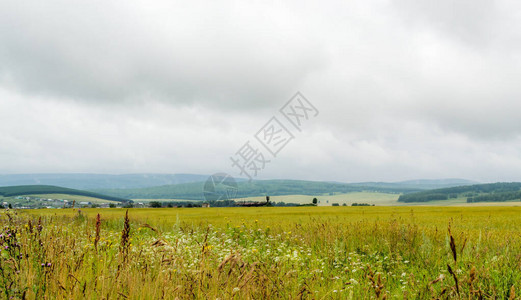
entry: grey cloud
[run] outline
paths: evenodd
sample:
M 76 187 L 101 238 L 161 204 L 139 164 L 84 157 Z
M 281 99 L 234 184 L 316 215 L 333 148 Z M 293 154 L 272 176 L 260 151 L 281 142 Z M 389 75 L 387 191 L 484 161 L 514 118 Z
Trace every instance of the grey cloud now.
M 151 4 L 140 3 L 112 5 L 95 3 L 73 6 L 63 1 L 54 1 L 43 5 L 24 6 L 19 3 L 2 3 L 0 11 L 0 26 L 5 29 L 0 36 L 0 77 L 8 84 L 28 93 L 100 102 L 133 101 L 149 96 L 176 104 L 214 103 L 228 107 L 263 106 L 293 93 L 308 74 L 320 68 L 324 61 L 324 54 L 320 44 L 308 36 L 305 23 L 281 14 L 272 14 L 267 7 L 247 8 L 243 16 L 230 13 L 225 6 L 203 9 L 195 2 L 174 5 L 167 2 Z
M 392 2 L 394 7 L 404 22 L 411 26 L 419 27 L 419 30 L 430 30 L 439 31 L 448 37 L 464 43 L 468 43 L 479 46 L 484 46 L 494 41 L 495 37 L 500 34 L 502 30 L 501 26 L 506 15 L 512 13 L 506 10 L 505 1 L 468 0 L 458 1 L 398 0 Z
M 520 177 L 521 126 L 516 113 L 521 109 L 519 81 L 521 74 L 519 3 L 505 1 L 488 2 L 482 1 L 333 1 L 326 3 L 299 1 L 281 3 L 192 1 L 147 3 L 140 1 L 102 3 L 81 2 L 73 6 L 62 0 L 55 0 L 42 4 L 0 3 L 0 133 L 3 138 L 0 148 L 0 163 L 6 172 L 61 171 L 98 172 L 176 172 L 211 173 L 215 171 L 233 172 L 228 158 L 265 123 L 299 89 L 321 112 L 262 174 L 266 178 L 284 177 L 323 180 L 397 180 L 424 177 L 465 177 L 478 180 L 515 179 Z

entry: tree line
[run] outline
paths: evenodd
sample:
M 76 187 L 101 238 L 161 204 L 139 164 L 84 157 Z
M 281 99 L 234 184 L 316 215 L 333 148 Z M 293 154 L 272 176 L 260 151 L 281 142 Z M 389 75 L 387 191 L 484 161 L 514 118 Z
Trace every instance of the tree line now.
M 494 202 L 514 200 L 521 198 L 521 183 L 517 182 L 500 182 L 502 183 L 481 184 L 477 185 L 463 186 L 449 188 L 437 189 L 401 195 L 398 200 L 400 202 L 424 202 L 440 200 L 446 200 L 461 197 L 467 197 L 467 202 L 481 202 L 490 201 Z

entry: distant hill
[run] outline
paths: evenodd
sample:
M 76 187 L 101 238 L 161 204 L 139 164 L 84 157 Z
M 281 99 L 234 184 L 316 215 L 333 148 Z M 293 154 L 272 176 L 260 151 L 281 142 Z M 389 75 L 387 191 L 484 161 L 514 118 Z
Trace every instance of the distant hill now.
M 204 182 L 208 179 L 209 175 L 193 174 L 121 174 L 123 175 L 66 173 L 64 174 L 22 174 L 0 175 L 0 186 L 39 185 L 49 185 L 81 190 L 86 190 L 115 197 L 131 199 L 174 199 L 203 200 L 203 192 Z M 432 189 L 474 184 L 475 182 L 463 179 L 414 180 L 398 182 L 368 182 L 354 183 L 326 182 L 295 180 L 258 180 L 250 183 L 243 179 L 237 178 L 238 186 L 237 197 L 254 197 L 268 195 L 284 195 L 299 194 L 314 195 L 368 191 L 372 192 L 409 193 Z
M 353 183 L 353 185 L 380 187 L 380 188 L 389 187 L 399 187 L 405 189 L 428 190 L 433 189 L 446 188 L 460 186 L 465 186 L 470 185 L 479 184 L 479 182 L 463 179 L 423 179 L 411 180 L 396 182 L 369 182 Z
M 268 195 L 272 196 L 291 195 L 316 195 L 357 192 L 367 191 L 372 192 L 401 193 L 411 193 L 421 191 L 434 185 L 434 181 L 428 184 L 422 182 L 416 184 L 412 182 L 402 183 L 359 183 L 351 184 L 345 183 L 325 182 L 294 180 L 259 180 L 250 182 L 242 181 L 237 183 L 238 187 L 236 195 L 236 198 L 254 197 Z M 92 191 L 94 191 L 114 196 L 135 199 L 173 199 L 204 200 L 203 196 L 204 182 L 191 183 L 132 189 L 97 189 Z M 442 186 L 451 185 L 445 181 L 439 184 Z
M 55 186 L 45 185 L 22 185 L 20 186 L 16 186 L 0 187 L 0 196 L 7 197 L 11 197 L 28 195 L 49 194 L 63 194 L 84 196 L 114 201 L 123 202 L 128 202 L 129 200 L 124 198 L 112 196 L 86 191 Z
M 70 174 L 18 174 L 0 175 L 0 186 L 31 185 L 51 185 L 77 189 L 91 190 L 94 189 L 110 189 L 133 188 L 139 188 L 166 185 L 205 181 L 209 175 L 187 174 L 125 174 L 121 175 L 99 174 L 78 174 L 72 173 Z
M 439 189 L 435 189 L 401 195 L 397 201 L 408 203 L 415 202 L 425 202 L 442 200 L 446 200 L 463 197 L 467 198 L 467 202 L 501 202 L 521 199 L 521 183 L 517 182 L 505 183 L 499 183 L 483 184 L 462 186 Z

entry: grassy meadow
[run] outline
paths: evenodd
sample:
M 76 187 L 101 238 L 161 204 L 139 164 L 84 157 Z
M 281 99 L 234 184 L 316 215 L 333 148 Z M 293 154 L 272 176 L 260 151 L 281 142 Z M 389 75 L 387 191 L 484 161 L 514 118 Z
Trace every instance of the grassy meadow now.
M 330 206 L 334 203 L 341 205 L 345 204 L 349 206 L 354 203 L 365 203 L 379 205 L 398 205 L 402 204 L 397 201 L 399 194 L 375 192 L 353 192 L 349 193 L 338 193 L 333 195 L 325 194 L 321 196 L 299 195 L 290 195 L 270 196 L 270 202 L 281 202 L 290 203 L 307 204 L 312 203 L 313 198 L 317 198 L 318 202 L 318 206 Z M 263 196 L 259 197 L 238 198 L 236 201 L 243 201 L 264 202 L 266 197 Z
M 521 206 L 521 201 L 487 202 L 483 202 L 467 203 L 467 197 L 463 196 L 446 200 L 435 200 L 427 202 L 398 202 L 398 198 L 401 194 L 393 193 L 375 192 L 366 191 L 362 192 L 336 193 L 332 195 L 326 194 L 315 196 L 294 194 L 296 195 L 284 195 L 270 196 L 271 203 L 283 202 L 287 203 L 308 204 L 312 203 L 313 198 L 317 198 L 318 202 L 318 206 L 332 206 L 333 203 L 350 206 L 354 203 L 365 203 L 378 206 Z M 196 203 L 201 203 L 197 200 L 173 199 L 133 199 L 135 203 L 142 202 L 146 204 L 152 201 L 167 202 L 183 202 L 192 201 Z M 258 196 L 256 197 L 250 197 L 234 199 L 235 201 L 258 202 L 265 202 L 265 196 Z
M 0 294 L 7 299 L 176 299 L 466 299 L 518 299 L 521 294 L 521 207 L 447 207 L 407 206 L 341 207 L 194 208 L 172 209 L 129 209 L 127 219 L 123 209 L 2 210 L 0 214 L 2 229 L 0 236 L 1 255 L 0 266 Z

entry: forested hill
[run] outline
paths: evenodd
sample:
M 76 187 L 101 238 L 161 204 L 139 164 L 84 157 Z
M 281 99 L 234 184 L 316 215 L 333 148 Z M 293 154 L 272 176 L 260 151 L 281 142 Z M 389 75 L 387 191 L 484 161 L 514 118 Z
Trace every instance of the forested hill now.
M 14 186 L 0 187 L 0 196 L 7 197 L 11 197 L 28 195 L 47 194 L 63 194 L 84 196 L 107 200 L 123 202 L 131 201 L 124 198 L 112 196 L 86 191 L 55 186 L 45 185 L 23 185 L 19 186 Z
M 508 183 L 504 182 L 499 183 L 483 184 L 463 186 L 430 190 L 406 194 L 400 196 L 398 200 L 400 202 L 425 202 L 441 200 L 446 200 L 463 197 L 467 198 L 467 202 L 499 202 L 517 200 L 521 199 L 521 182 L 512 182 Z
M 285 195 L 319 195 L 331 193 L 345 193 L 367 191 L 375 192 L 398 193 L 409 193 L 426 190 L 424 182 L 385 183 L 371 182 L 350 184 L 346 183 L 323 182 L 295 180 L 259 180 L 250 182 L 244 181 L 237 182 L 236 198 L 251 197 L 268 195 L 272 196 Z M 94 191 L 114 196 L 132 199 L 178 199 L 203 200 L 204 181 L 197 183 L 190 183 L 133 189 L 97 189 L 92 191 Z M 450 183 L 442 181 L 443 186 Z

